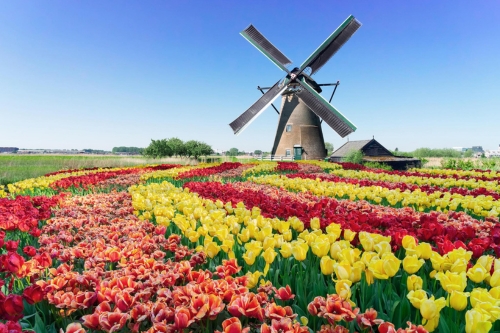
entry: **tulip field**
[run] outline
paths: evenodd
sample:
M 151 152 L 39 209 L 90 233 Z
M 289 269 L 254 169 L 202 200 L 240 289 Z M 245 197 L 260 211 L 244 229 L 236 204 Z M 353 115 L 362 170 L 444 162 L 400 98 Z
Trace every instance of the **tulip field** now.
M 367 168 L 358 164 L 312 161 L 292 162 L 228 162 L 186 166 L 167 164 L 128 167 L 63 170 L 0 187 L 0 332 L 74 333 L 95 332 L 188 332 L 261 333 L 434 332 L 500 332 L 500 172 L 480 170 L 414 169 L 406 171 L 391 171 Z

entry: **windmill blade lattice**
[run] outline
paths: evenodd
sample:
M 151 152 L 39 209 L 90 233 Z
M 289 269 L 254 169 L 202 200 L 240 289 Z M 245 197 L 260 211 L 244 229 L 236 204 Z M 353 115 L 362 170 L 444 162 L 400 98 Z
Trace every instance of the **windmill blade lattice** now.
M 301 71 L 308 67 L 311 68 L 310 76 L 317 72 L 323 65 L 327 63 L 330 59 L 350 38 L 361 26 L 361 23 L 352 16 L 350 16 L 312 53 L 300 67 Z
M 287 86 L 285 85 L 280 85 L 280 81 L 279 81 L 274 85 L 258 100 L 247 110 L 243 113 L 236 119 L 230 123 L 230 126 L 233 130 L 236 135 L 243 130 L 259 115 L 282 93 L 286 90 Z
M 321 118 L 343 138 L 356 130 L 355 125 L 351 123 L 348 119 L 329 103 L 310 86 L 303 80 L 298 80 L 299 83 L 303 89 L 302 89 L 296 93 L 298 96 L 309 108 L 313 112 Z
M 281 69 L 288 72 L 287 66 L 293 62 L 289 59 L 278 49 L 261 33 L 252 25 L 251 25 L 240 33 L 245 39 L 246 39 L 267 57 Z

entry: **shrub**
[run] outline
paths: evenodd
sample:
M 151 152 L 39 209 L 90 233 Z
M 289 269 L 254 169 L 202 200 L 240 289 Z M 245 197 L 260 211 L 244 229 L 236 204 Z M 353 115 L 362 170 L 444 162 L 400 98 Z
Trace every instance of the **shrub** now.
M 363 153 L 360 151 L 362 150 L 352 150 L 348 152 L 342 160 L 342 162 L 347 162 L 352 163 L 361 164 L 363 160 Z

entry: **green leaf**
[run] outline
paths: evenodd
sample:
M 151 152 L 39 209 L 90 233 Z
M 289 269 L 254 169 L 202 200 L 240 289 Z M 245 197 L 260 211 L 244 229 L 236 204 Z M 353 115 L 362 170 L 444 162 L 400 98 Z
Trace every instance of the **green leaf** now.
M 445 318 L 442 316 L 440 316 L 439 324 L 438 325 L 438 329 L 440 333 L 451 333 L 450 329 L 447 323 Z
M 46 329 L 45 324 L 37 312 L 35 315 L 35 320 L 34 331 L 38 333 L 48 333 Z M 55 327 L 54 328 L 55 330 Z

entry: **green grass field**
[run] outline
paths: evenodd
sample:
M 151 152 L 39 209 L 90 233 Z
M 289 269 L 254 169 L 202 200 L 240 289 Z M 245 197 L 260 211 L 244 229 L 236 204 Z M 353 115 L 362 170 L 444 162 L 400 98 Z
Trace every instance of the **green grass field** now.
M 139 156 L 101 156 L 97 155 L 93 156 L 55 155 L 0 155 L 0 185 L 4 185 L 25 179 L 30 178 L 38 177 L 48 173 L 64 169 L 74 169 L 96 167 L 120 167 L 144 164 L 174 163 L 177 164 L 186 164 L 193 161 L 185 159 L 167 158 L 169 159 L 149 159 Z

